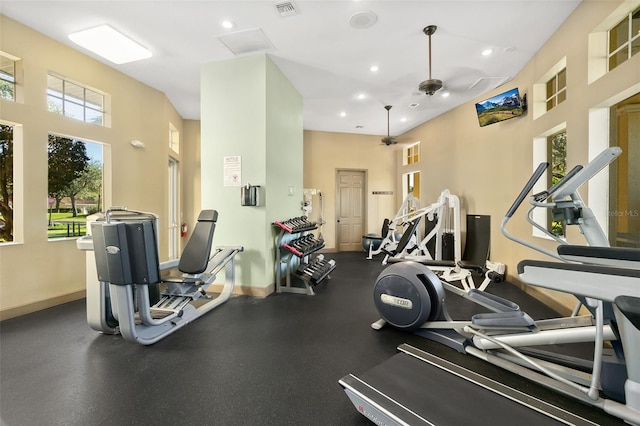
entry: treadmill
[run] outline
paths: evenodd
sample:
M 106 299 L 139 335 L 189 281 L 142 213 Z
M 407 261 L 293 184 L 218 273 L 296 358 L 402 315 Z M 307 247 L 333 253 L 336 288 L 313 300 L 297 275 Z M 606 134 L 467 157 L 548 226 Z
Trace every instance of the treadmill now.
M 398 346 L 399 353 L 359 376 L 349 374 L 338 381 L 358 411 L 376 425 L 408 425 L 412 426 L 427 425 L 499 424 L 546 425 L 598 425 L 591 421 L 452 363 L 407 344 Z

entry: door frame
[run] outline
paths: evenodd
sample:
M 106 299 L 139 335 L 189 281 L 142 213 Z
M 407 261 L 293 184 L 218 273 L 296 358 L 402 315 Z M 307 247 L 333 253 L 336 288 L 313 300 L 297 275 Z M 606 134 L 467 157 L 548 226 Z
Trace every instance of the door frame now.
M 363 233 L 365 233 L 368 228 L 368 169 L 356 168 L 336 168 L 334 178 L 334 221 L 335 235 L 334 233 L 335 248 L 336 252 L 339 252 L 339 226 L 337 226 L 337 220 L 339 216 L 339 181 L 338 177 L 341 172 L 364 172 L 364 188 L 363 213 Z

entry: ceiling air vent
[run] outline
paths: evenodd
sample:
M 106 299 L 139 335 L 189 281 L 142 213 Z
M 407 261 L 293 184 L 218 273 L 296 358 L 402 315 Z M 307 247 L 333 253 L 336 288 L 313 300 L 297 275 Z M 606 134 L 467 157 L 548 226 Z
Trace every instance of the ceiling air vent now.
M 477 87 L 483 91 L 490 90 L 499 86 L 507 82 L 511 78 L 506 76 L 494 76 L 496 77 L 490 76 L 492 77 L 482 77 L 478 79 L 473 83 L 469 86 L 468 90 L 471 90 Z
M 294 1 L 283 1 L 275 4 L 275 6 L 280 16 L 286 17 L 287 16 L 296 15 L 298 12 L 297 8 L 293 2 Z
M 225 34 L 218 37 L 219 40 L 235 55 L 268 51 L 273 49 L 274 47 L 260 28 L 255 29 L 252 29 Z

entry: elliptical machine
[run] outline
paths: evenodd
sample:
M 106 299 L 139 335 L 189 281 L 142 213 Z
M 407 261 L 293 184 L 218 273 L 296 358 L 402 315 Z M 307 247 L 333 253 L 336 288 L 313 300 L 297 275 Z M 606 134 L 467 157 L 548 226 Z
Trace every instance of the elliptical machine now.
M 489 362 L 584 402 L 601 408 L 608 413 L 633 424 L 640 424 L 640 364 L 637 359 L 640 349 L 640 250 L 611 248 L 593 213 L 583 202 L 577 189 L 621 154 L 621 149 L 612 146 L 584 167 L 579 166 L 570 171 L 565 178 L 549 189 L 531 196 L 527 220 L 540 230 L 547 231 L 532 219 L 534 208 L 552 208 L 556 217 L 563 216 L 567 225 L 578 225 L 591 247 L 572 246 L 558 238 L 558 252 L 554 253 L 510 234 L 506 229 L 507 223 L 548 167 L 547 163 L 540 164 L 506 214 L 501 227 L 503 234 L 512 240 L 558 259 L 564 263 L 527 260 L 518 263 L 519 279 L 528 284 L 573 294 L 589 310 L 589 315 L 535 321 L 515 304 L 505 299 L 478 291 L 463 292 L 450 284 L 441 281 L 427 267 L 415 262 L 395 263 L 381 273 L 374 286 L 374 302 L 382 318 L 371 325 L 376 330 L 388 323 L 398 328 L 412 331 Z M 590 370 L 584 371 L 567 356 L 559 357 L 550 352 L 532 351 L 527 347 L 579 342 L 594 342 L 594 355 Z M 468 321 L 453 321 L 446 310 L 446 289 L 492 311 L 475 315 Z M 605 340 L 611 343 L 610 351 L 603 348 Z

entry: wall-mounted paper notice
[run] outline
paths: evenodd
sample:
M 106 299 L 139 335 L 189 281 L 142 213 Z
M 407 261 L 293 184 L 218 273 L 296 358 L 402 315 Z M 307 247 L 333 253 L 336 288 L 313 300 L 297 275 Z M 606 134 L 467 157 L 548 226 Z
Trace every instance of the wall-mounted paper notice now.
M 224 164 L 224 186 L 241 186 L 241 156 L 227 156 L 223 158 Z

